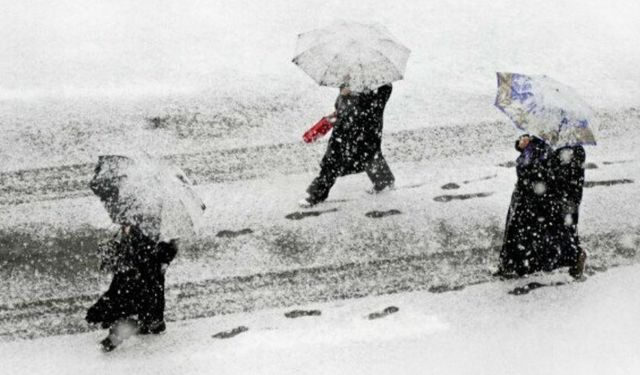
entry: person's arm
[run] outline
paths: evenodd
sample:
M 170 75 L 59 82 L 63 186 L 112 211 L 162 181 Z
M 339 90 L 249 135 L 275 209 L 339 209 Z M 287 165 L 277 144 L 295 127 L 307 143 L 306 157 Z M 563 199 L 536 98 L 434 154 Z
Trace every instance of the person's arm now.
M 533 196 L 540 196 L 551 193 L 554 189 L 555 177 L 553 162 L 553 158 L 551 158 L 551 153 L 545 145 L 534 141 L 534 144 L 529 144 L 524 152 L 531 152 L 529 163 L 518 171 L 518 184 L 520 190 Z
M 178 251 L 177 240 L 173 239 L 168 242 L 159 242 L 156 251 L 157 261 L 162 264 L 169 264 L 175 257 Z
M 377 99 L 385 103 L 388 101 L 392 92 L 392 86 L 391 84 L 387 84 L 383 86 L 382 86 L 377 89 Z
M 333 121 L 334 126 L 338 125 L 339 124 L 340 116 L 341 115 L 339 106 L 340 96 L 337 97 L 334 103 L 334 111 L 333 113 L 335 121 Z

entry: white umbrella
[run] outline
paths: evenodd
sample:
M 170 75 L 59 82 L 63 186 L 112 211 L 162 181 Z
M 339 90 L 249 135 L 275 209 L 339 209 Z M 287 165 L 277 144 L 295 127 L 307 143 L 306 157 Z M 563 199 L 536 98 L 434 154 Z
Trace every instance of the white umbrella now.
M 145 157 L 130 157 L 115 155 L 100 156 L 94 177 L 90 185 L 95 194 L 99 196 L 113 221 L 120 224 L 126 223 L 136 225 L 147 235 L 159 241 L 167 241 L 171 239 L 191 236 L 197 231 L 205 206 L 193 189 L 192 184 L 182 170 L 164 161 Z
M 383 85 L 402 79 L 404 74 L 410 50 L 395 39 L 385 27 L 378 23 L 369 24 L 341 21 L 336 21 L 330 26 L 300 34 L 297 41 L 296 52 L 293 62 L 297 65 L 320 85 L 332 87 L 339 87 L 346 84 L 353 92 L 360 92 L 375 89 Z

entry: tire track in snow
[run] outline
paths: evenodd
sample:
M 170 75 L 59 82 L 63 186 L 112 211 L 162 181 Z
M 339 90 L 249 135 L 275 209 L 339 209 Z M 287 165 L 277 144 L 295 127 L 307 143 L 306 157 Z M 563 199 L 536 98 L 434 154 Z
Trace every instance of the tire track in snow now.
M 287 143 L 187 154 L 175 154 L 164 157 L 180 166 L 197 184 L 210 184 L 264 178 L 276 174 L 290 175 L 317 171 L 319 163 L 326 147 L 325 142 L 312 145 L 297 143 Z M 391 162 L 415 162 L 436 158 L 489 153 L 502 147 L 503 142 L 509 142 L 509 132 L 496 132 L 506 126 L 503 122 L 478 124 L 470 127 L 458 126 L 422 129 L 385 134 L 383 146 L 385 155 Z M 5 172 L 0 172 L 0 205 L 14 205 L 22 203 L 93 196 L 87 185 L 93 175 L 95 164 L 91 163 L 78 164 Z M 503 133 L 502 140 L 491 137 L 491 141 L 477 142 L 478 133 L 487 136 L 497 133 Z M 454 143 L 450 140 L 461 138 Z
M 491 275 L 497 262 L 499 245 L 483 248 L 451 249 L 440 252 L 319 266 L 260 273 L 243 276 L 234 276 L 173 284 L 167 287 L 167 304 L 166 317 L 169 322 L 264 309 L 294 306 L 312 303 L 422 290 L 427 290 L 433 293 L 454 292 L 468 286 L 495 280 Z M 94 330 L 83 321 L 86 310 L 97 298 L 99 294 L 87 294 L 64 298 L 54 298 L 0 306 L 0 341 L 78 333 Z M 610 267 L 640 262 L 640 253 L 622 240 L 629 232 L 586 236 L 582 239 L 584 246 L 589 248 L 591 253 L 586 274 L 605 271 Z M 455 273 L 443 273 L 442 269 L 455 270 Z M 635 238 L 640 238 L 640 231 L 635 230 Z
M 300 305 L 310 303 L 427 289 L 443 282 L 436 270 L 443 267 L 458 267 L 462 265 L 459 277 L 469 284 L 488 281 L 491 277 L 488 267 L 498 249 L 484 248 L 394 258 L 288 270 L 280 272 L 270 272 L 175 284 L 167 287 L 167 309 L 165 314 L 168 321 L 192 319 L 261 309 Z M 83 332 L 94 330 L 84 320 L 87 308 L 97 299 L 98 294 L 41 300 L 0 306 L 0 341 Z
M 310 145 L 299 143 L 287 143 L 237 148 L 186 154 L 174 154 L 165 157 L 181 167 L 198 184 L 208 184 L 262 178 L 275 174 L 297 174 L 317 171 L 320 159 L 326 147 L 325 141 Z M 495 122 L 424 128 L 384 134 L 383 151 L 389 162 L 417 162 L 430 159 L 484 154 L 500 151 L 513 144 L 513 134 L 508 131 L 512 126 L 503 120 Z M 0 172 L 0 205 L 13 205 L 30 202 L 92 196 L 87 186 L 93 174 L 94 163 L 80 163 L 60 166 Z M 640 122 L 640 110 L 629 108 L 618 111 L 598 113 L 601 139 L 624 136 Z M 636 160 L 602 161 L 603 165 L 638 162 Z M 513 160 L 499 166 L 514 167 Z

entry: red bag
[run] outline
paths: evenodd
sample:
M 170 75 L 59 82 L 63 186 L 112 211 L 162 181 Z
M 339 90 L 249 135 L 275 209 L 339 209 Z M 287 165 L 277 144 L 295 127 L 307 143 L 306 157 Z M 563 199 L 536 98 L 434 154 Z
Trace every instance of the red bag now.
M 318 139 L 329 132 L 333 127 L 333 122 L 335 121 L 335 117 L 331 116 L 324 117 L 303 134 L 303 139 L 305 143 L 311 143 Z

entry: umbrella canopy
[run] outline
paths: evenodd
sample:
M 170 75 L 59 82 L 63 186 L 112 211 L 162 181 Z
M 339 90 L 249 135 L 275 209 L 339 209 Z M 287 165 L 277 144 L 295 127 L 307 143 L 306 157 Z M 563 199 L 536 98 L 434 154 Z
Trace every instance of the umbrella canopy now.
M 100 198 L 114 223 L 136 225 L 148 236 L 156 240 L 162 241 L 194 235 L 205 208 L 204 204 L 195 192 L 192 184 L 182 170 L 161 160 L 156 160 L 149 157 L 131 157 L 116 155 L 99 156 L 94 176 L 90 184 L 92 191 Z
M 357 92 L 375 89 L 383 85 L 402 79 L 410 52 L 410 50 L 397 41 L 382 24 L 365 24 L 353 22 L 338 21 L 327 27 L 299 34 L 296 49 L 296 54 L 292 61 L 319 84 L 323 86 L 336 87 L 347 85 L 352 91 Z
M 592 111 L 588 104 L 571 88 L 546 76 L 531 76 L 514 73 L 497 73 L 498 83 L 498 90 L 495 105 L 509 117 L 518 129 L 525 131 L 544 139 L 552 146 L 556 148 L 579 145 L 596 145 L 596 140 L 592 131 L 593 117 Z

